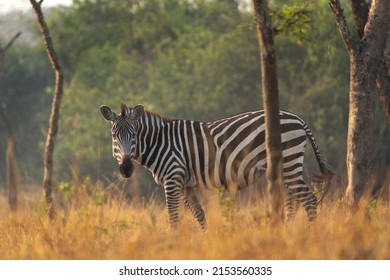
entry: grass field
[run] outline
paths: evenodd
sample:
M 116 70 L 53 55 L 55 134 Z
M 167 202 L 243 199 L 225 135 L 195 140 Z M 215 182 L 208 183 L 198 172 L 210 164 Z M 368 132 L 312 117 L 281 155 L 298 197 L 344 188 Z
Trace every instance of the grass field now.
M 54 259 L 58 260 L 71 259 L 115 259 L 255 259 L 298 259 L 302 260 L 313 259 L 390 259 L 390 207 L 380 202 L 370 210 L 371 222 L 364 218 L 366 211 L 362 211 L 350 219 L 346 214 L 340 202 L 329 205 L 322 205 L 319 209 L 319 217 L 314 224 L 308 225 L 304 212 L 300 210 L 294 222 L 274 227 L 266 216 L 263 203 L 242 203 L 238 206 L 221 201 L 215 192 L 211 192 L 204 204 L 208 222 L 207 230 L 202 231 L 189 212 L 183 207 L 180 225 L 176 230 L 170 230 L 167 218 L 167 212 L 162 201 L 153 197 L 147 201 L 135 199 L 129 204 L 119 197 L 113 198 L 101 192 L 93 195 L 80 192 L 56 207 L 56 219 L 50 222 L 46 217 L 42 194 L 19 194 L 19 210 L 10 214 L 5 196 L 0 196 L 0 259 Z

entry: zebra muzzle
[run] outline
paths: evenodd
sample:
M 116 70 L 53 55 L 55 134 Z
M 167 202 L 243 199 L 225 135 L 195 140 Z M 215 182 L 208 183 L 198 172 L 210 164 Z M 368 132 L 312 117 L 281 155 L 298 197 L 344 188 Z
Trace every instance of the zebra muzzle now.
M 121 175 L 125 178 L 129 178 L 132 176 L 134 169 L 134 167 L 131 159 L 130 156 L 125 156 L 122 162 L 119 167 Z

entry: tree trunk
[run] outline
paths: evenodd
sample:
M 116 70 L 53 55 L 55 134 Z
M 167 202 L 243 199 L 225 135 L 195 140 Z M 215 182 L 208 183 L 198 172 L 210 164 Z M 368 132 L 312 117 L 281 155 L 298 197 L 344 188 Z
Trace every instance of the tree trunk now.
M 17 191 L 19 184 L 19 178 L 17 169 L 16 152 L 16 146 L 15 139 L 13 133 L 11 124 L 6 114 L 2 104 L 0 104 L 0 116 L 3 121 L 7 137 L 6 163 L 6 167 L 7 181 L 6 183 L 8 191 L 8 199 L 11 211 L 17 210 Z M 5 47 L 0 49 L 0 79 L 3 79 L 5 74 L 7 71 L 4 61 L 5 53 L 12 45 L 21 34 L 19 31 L 10 41 Z
M 376 79 L 376 86 L 378 90 L 380 99 L 385 117 L 386 117 L 388 127 L 390 128 L 390 60 L 388 54 L 389 54 L 389 46 L 387 46 L 388 49 L 384 49 L 383 58 L 380 65 Z M 360 39 L 364 36 L 364 29 L 366 24 L 368 20 L 369 12 L 371 3 L 364 0 L 351 0 L 350 3 L 351 4 L 354 18 L 355 26 L 358 32 Z M 381 189 L 383 186 L 384 179 L 383 174 L 380 173 L 384 171 L 381 165 L 385 164 L 385 161 L 382 160 L 375 168 L 376 172 L 375 177 L 376 184 L 373 188 L 371 192 L 371 197 L 370 201 L 377 199 Z
M 16 155 L 16 146 L 14 137 L 10 122 L 1 104 L 0 105 L 0 116 L 3 121 L 5 129 L 7 136 L 7 149 L 6 154 L 7 180 L 8 198 L 9 204 L 11 211 L 17 211 L 17 191 L 19 184 L 19 180 L 17 168 Z
M 341 35 L 348 50 L 350 59 L 350 89 L 349 98 L 350 102 L 347 147 L 347 162 L 348 184 L 346 194 L 346 198 L 347 204 L 352 212 L 357 209 L 361 197 L 364 191 L 370 187 L 373 177 L 373 148 L 374 102 L 376 79 L 382 61 L 389 29 L 390 11 L 390 1 L 386 0 L 374 0 L 372 1 L 366 24 L 363 29 L 358 32 L 361 33 L 359 40 L 351 35 L 338 0 L 330 0 L 330 6 L 334 14 Z M 356 13 L 357 8 L 354 6 L 352 10 Z
M 374 100 L 375 94 L 375 77 L 366 77 L 367 63 L 367 58 L 360 60 L 361 53 L 350 58 L 350 73 L 349 114 L 349 118 L 347 146 L 347 161 L 348 183 L 346 194 L 347 204 L 352 210 L 356 209 L 364 190 L 369 188 L 373 177 L 373 131 L 375 104 Z
M 283 222 L 284 196 L 284 188 L 282 172 L 282 160 L 281 135 L 279 113 L 278 86 L 275 51 L 274 52 L 273 31 L 270 15 L 269 17 L 268 4 L 266 0 L 254 0 L 254 5 L 256 18 L 258 39 L 260 50 L 261 75 L 262 85 L 262 92 L 264 104 L 265 115 L 267 163 L 267 168 L 266 175 L 267 179 L 268 197 L 271 200 L 269 206 L 273 222 Z
M 55 72 L 55 86 L 50 117 L 47 137 L 45 146 L 44 157 L 44 169 L 43 186 L 45 193 L 45 198 L 48 209 L 48 214 L 49 218 L 54 218 L 54 214 L 55 214 L 53 206 L 52 190 L 53 170 L 53 155 L 56 137 L 57 136 L 58 126 L 60 115 L 60 106 L 63 93 L 63 87 L 64 79 L 63 72 L 53 46 L 52 39 L 41 8 L 42 0 L 38 2 L 34 0 L 30 0 L 35 12 L 36 13 L 46 50 L 49 59 Z
M 388 125 L 390 128 L 390 59 L 389 55 L 390 51 L 385 49 L 383 53 L 383 57 L 380 63 L 380 67 L 376 79 L 377 86 L 384 113 L 387 120 Z M 363 0 L 350 0 L 356 28 L 361 40 L 364 35 L 364 29 L 368 19 L 370 8 L 370 2 Z

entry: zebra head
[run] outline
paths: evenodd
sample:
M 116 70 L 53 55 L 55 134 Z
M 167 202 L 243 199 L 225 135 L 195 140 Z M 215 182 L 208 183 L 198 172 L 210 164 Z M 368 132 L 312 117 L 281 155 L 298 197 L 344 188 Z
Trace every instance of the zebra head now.
M 112 146 L 113 156 L 118 162 L 121 175 L 125 178 L 130 178 L 134 170 L 133 161 L 136 151 L 136 133 L 138 126 L 138 121 L 145 111 L 143 105 L 138 105 L 133 108 L 128 108 L 125 104 L 121 102 L 121 111 L 120 115 L 116 115 L 108 106 L 102 105 L 100 108 L 103 118 L 112 124 L 111 132 L 112 136 Z

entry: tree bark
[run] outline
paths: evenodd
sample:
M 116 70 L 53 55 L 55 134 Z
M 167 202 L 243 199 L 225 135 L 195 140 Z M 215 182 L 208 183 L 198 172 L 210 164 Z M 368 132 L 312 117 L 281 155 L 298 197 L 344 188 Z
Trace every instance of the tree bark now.
M 277 223 L 283 221 L 284 207 L 284 191 L 282 163 L 281 134 L 279 112 L 278 85 L 276 65 L 276 58 L 274 49 L 273 30 L 271 20 L 268 9 L 268 4 L 266 0 L 253 0 L 255 10 L 257 31 L 260 50 L 261 76 L 263 101 L 264 101 L 266 136 L 267 168 L 266 173 L 268 194 L 268 198 L 272 201 L 269 203 L 272 220 Z
M 356 210 L 363 192 L 369 188 L 373 178 L 373 131 L 375 102 L 374 102 L 376 79 L 382 61 L 389 29 L 390 11 L 390 1 L 386 0 L 374 0 L 372 1 L 366 23 L 362 31 L 361 38 L 354 38 L 350 32 L 338 0 L 330 0 L 330 6 L 334 14 L 340 33 L 349 53 L 350 63 L 349 117 L 347 147 L 347 157 L 346 161 L 347 165 L 348 184 L 346 192 L 346 201 L 352 213 Z
M 381 68 L 378 73 L 377 78 L 377 87 L 379 92 L 379 96 L 381 101 L 383 110 L 387 121 L 388 126 L 390 129 L 390 57 L 385 52 L 384 56 L 383 61 L 381 64 Z
M 45 198 L 48 209 L 48 217 L 53 219 L 55 214 L 53 206 L 52 188 L 53 180 L 53 155 L 56 137 L 58 130 L 58 126 L 60 115 L 60 106 L 63 93 L 64 76 L 63 75 L 62 69 L 53 46 L 52 40 L 50 34 L 49 29 L 46 23 L 41 7 L 43 0 L 38 1 L 30 0 L 31 3 L 36 14 L 46 51 L 49 59 L 55 72 L 55 86 L 49 123 L 48 133 L 47 135 L 44 153 L 44 169 L 43 186 L 45 193 Z

